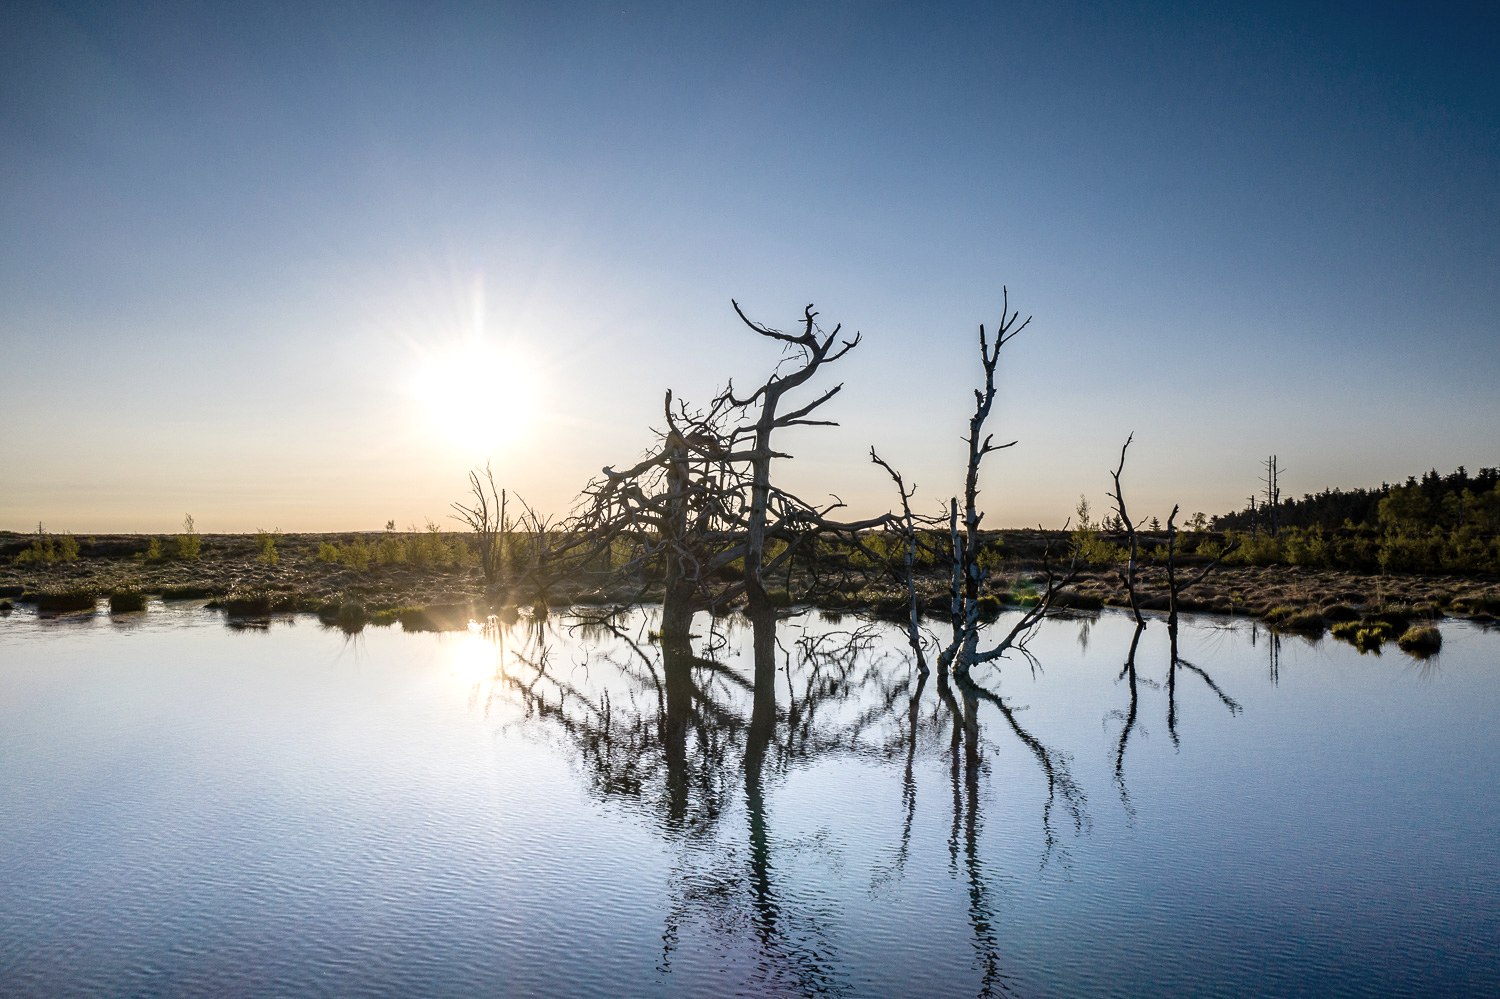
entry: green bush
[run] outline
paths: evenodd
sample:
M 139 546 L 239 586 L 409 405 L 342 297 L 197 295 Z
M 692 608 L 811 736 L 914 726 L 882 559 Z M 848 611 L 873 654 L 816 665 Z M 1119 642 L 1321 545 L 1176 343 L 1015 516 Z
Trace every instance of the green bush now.
M 274 566 L 278 564 L 280 559 L 277 549 L 277 542 L 281 535 L 279 528 L 269 532 L 262 529 L 257 530 L 258 553 L 256 561 L 262 564 Z
M 38 523 L 36 534 L 30 545 L 14 557 L 13 563 L 17 565 L 50 565 L 60 561 L 69 562 L 77 560 L 79 556 L 79 546 L 77 540 L 71 535 L 54 536 L 48 533 L 43 524 Z
M 183 522 L 183 532 L 176 537 L 178 558 L 192 562 L 200 557 L 201 547 L 201 537 L 196 533 L 194 518 L 189 514 L 185 514 Z

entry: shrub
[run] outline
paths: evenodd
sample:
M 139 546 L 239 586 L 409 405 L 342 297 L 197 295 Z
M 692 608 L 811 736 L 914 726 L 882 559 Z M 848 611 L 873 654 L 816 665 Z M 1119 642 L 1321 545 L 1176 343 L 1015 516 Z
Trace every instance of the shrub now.
M 270 532 L 261 529 L 257 530 L 257 537 L 259 552 L 256 561 L 262 564 L 273 566 L 279 564 L 279 555 L 277 551 L 277 540 L 282 536 L 278 528 Z
M 343 547 L 339 554 L 340 561 L 352 569 L 359 571 L 366 571 L 374 558 L 375 553 L 371 546 L 361 538 L 357 538 Z
M 183 522 L 183 532 L 176 537 L 178 557 L 183 560 L 191 561 L 199 559 L 201 548 L 201 537 L 196 533 L 194 518 L 189 514 L 185 514 Z
M 13 562 L 18 565 L 37 564 L 49 565 L 59 561 L 75 561 L 79 555 L 78 541 L 71 535 L 54 536 L 48 533 L 43 524 L 38 523 L 36 535 L 30 545 L 14 557 Z

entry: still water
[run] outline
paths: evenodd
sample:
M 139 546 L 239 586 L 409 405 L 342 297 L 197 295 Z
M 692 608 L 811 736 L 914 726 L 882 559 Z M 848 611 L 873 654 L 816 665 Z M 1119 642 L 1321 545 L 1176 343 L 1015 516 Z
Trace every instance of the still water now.
M 1046 622 L 1023 657 L 976 671 L 977 687 L 917 679 L 891 627 L 808 612 L 778 622 L 773 658 L 756 662 L 748 623 L 704 620 L 692 649 L 665 651 L 649 641 L 650 611 L 628 612 L 603 625 L 561 615 L 439 635 L 370 628 L 352 639 L 304 617 L 233 631 L 213 611 L 154 603 L 144 615 L 40 620 L 21 609 L 0 620 L 0 995 L 1019 995 L 1500 995 L 1500 634 L 1449 622 L 1441 656 L 1426 661 L 1274 636 L 1248 623 L 1206 619 L 1183 625 L 1175 667 L 1164 624 L 1147 627 L 1128 667 L 1134 623 L 1114 613 Z

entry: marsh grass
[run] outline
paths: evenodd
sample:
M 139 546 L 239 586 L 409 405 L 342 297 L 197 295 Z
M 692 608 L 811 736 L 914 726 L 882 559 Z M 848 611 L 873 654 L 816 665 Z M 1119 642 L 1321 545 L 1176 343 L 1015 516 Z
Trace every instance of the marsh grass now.
M 23 597 L 36 605 L 38 612 L 47 613 L 63 613 L 94 610 L 99 596 L 93 589 L 82 589 L 57 588 L 38 591 L 27 594 Z
M 1279 605 L 1266 612 L 1263 616 L 1276 630 L 1312 637 L 1320 637 L 1327 628 L 1327 622 L 1322 614 L 1316 610 L 1286 605 Z
M 1397 644 L 1404 651 L 1421 659 L 1439 652 L 1442 644 L 1441 634 L 1436 627 L 1428 625 L 1414 625 L 1405 630 L 1397 640 Z
M 220 589 L 211 586 L 190 584 L 170 585 L 161 587 L 159 594 L 164 601 L 181 601 L 222 597 L 225 593 Z
M 1379 652 L 1385 643 L 1391 640 L 1397 631 L 1387 620 L 1366 618 L 1359 620 L 1341 621 L 1332 626 L 1331 633 L 1334 638 L 1353 644 L 1360 652 Z
M 110 614 L 117 614 L 145 611 L 147 596 L 138 589 L 128 588 L 111 591 L 108 595 Z
M 363 604 L 348 598 L 326 602 L 318 611 L 318 616 L 324 624 L 337 627 L 347 634 L 355 634 L 362 630 L 370 618 Z
M 273 599 L 270 593 L 263 591 L 236 591 L 229 594 L 213 605 L 224 610 L 230 617 L 269 617 L 273 610 Z

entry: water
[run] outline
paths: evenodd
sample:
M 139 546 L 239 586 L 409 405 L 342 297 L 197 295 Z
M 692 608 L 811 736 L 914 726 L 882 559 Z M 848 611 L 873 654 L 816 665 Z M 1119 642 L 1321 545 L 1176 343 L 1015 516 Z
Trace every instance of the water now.
M 303 617 L 236 632 L 203 608 L 152 605 L 143 616 L 40 620 L 22 610 L 0 619 L 0 994 L 39 995 L 1224 995 L 1500 995 L 1500 634 L 1447 622 L 1441 656 L 1421 663 L 1389 647 L 1380 657 L 1207 619 L 1183 626 L 1175 670 L 1164 625 L 1151 624 L 1125 672 L 1134 625 L 1117 614 L 1047 622 L 1024 657 L 975 672 L 980 688 L 917 681 L 889 627 L 803 614 L 779 623 L 775 662 L 755 665 L 749 626 L 728 621 L 670 657 L 646 639 L 649 612 L 621 616 L 611 629 L 562 617 L 439 636 L 371 628 L 353 640 Z

